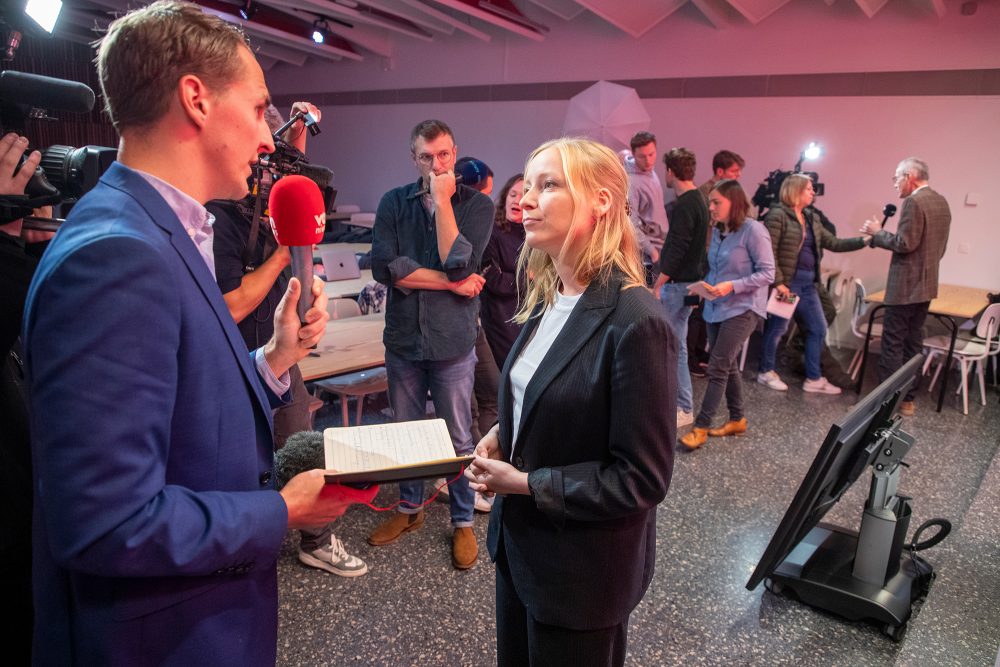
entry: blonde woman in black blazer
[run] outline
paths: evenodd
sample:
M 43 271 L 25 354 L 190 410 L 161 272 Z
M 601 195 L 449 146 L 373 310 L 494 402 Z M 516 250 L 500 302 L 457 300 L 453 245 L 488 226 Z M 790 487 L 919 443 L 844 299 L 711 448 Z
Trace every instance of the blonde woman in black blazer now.
M 665 496 L 671 478 L 676 422 L 676 343 L 656 301 L 645 288 L 638 248 L 626 211 L 627 177 L 616 155 L 605 146 L 585 139 L 559 139 L 540 146 L 527 161 L 522 202 L 525 243 L 519 261 L 529 279 L 525 300 L 516 318 L 525 324 L 503 368 L 500 395 L 500 422 L 478 443 L 475 460 L 467 471 L 473 489 L 498 495 L 490 520 L 488 548 L 497 568 L 498 665 L 620 665 L 624 663 L 628 617 L 651 581 L 654 563 L 656 506 Z

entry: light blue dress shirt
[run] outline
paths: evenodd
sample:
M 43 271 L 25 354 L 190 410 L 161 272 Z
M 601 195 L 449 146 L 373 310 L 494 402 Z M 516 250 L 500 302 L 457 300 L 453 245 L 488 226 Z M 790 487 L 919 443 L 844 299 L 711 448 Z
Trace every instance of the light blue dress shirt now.
M 215 272 L 213 241 L 213 224 L 215 219 L 202 204 L 169 183 L 151 174 L 138 170 L 133 170 L 147 181 L 163 198 L 169 207 L 175 214 L 193 242 L 199 254 L 205 262 L 214 280 Z M 279 377 L 275 375 L 264 357 L 263 348 L 258 348 L 254 353 L 255 365 L 261 378 L 278 397 L 284 395 L 290 387 L 290 377 L 287 371 Z

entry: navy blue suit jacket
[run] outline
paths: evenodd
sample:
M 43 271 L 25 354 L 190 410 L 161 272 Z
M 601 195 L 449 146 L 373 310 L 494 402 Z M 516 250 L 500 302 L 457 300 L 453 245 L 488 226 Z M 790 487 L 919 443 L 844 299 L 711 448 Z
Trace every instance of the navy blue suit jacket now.
M 273 461 L 270 408 L 278 399 L 265 391 L 211 273 L 173 211 L 141 176 L 117 163 L 77 205 L 41 261 L 28 295 L 23 334 L 27 356 L 35 478 L 34 570 L 36 614 L 35 655 L 36 664 L 222 664 L 241 665 L 274 664 L 277 616 L 276 558 L 287 527 L 287 509 L 271 483 Z

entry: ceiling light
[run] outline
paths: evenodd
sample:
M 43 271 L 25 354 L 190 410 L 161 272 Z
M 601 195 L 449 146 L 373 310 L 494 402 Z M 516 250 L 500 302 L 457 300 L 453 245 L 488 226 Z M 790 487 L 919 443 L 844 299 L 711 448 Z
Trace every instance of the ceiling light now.
M 329 27 L 325 19 L 318 18 L 313 22 L 312 40 L 317 44 L 324 44 L 326 40 L 329 28 Z
M 258 8 L 257 3 L 252 0 L 245 0 L 245 1 L 239 11 L 239 15 L 245 20 L 250 20 L 255 14 Z

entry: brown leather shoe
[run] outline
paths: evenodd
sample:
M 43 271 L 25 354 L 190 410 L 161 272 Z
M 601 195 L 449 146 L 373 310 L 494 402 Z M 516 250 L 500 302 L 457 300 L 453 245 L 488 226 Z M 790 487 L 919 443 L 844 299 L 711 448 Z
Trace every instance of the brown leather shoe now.
M 453 566 L 457 569 L 463 570 L 471 568 L 476 564 L 478 556 L 478 546 L 475 534 L 471 527 L 461 527 L 455 529 L 453 534 L 452 557 Z
M 721 427 L 707 430 L 708 435 L 713 437 L 736 436 L 740 436 L 744 435 L 747 429 L 747 421 L 745 417 L 737 421 L 728 421 Z
M 424 524 L 424 511 L 413 514 L 406 514 L 397 512 L 390 518 L 381 524 L 368 536 L 367 541 L 374 546 L 386 545 L 394 542 L 405 533 L 419 529 Z
M 708 430 L 703 428 L 693 427 L 691 431 L 680 439 L 680 442 L 691 451 L 698 448 L 707 441 L 707 436 Z
M 899 406 L 899 413 L 903 416 L 915 416 L 915 405 L 914 401 L 902 401 Z

